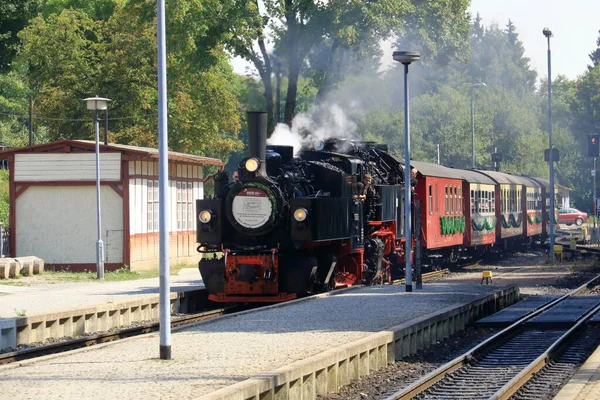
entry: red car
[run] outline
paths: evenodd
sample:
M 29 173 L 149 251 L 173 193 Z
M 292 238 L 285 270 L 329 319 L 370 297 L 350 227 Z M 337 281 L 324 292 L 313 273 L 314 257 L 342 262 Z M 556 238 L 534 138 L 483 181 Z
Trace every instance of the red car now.
M 587 222 L 588 214 L 573 208 L 563 208 L 558 210 L 559 218 L 559 223 L 563 224 L 570 225 L 574 223 L 578 226 L 581 226 L 586 220 Z

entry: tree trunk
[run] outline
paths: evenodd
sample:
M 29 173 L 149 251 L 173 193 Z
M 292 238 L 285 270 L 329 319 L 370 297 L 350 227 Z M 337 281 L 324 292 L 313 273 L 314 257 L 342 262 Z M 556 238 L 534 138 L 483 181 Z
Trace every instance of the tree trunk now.
M 278 59 L 275 65 L 276 88 L 275 91 L 275 115 L 274 119 L 276 124 L 281 122 L 281 65 Z
M 264 39 L 259 39 L 258 42 L 264 62 L 264 67 L 260 75 L 265 89 L 264 94 L 268 116 L 267 127 L 267 135 L 269 136 L 273 132 L 274 126 L 273 118 L 274 114 L 273 95 L 272 80 L 271 82 L 272 74 L 272 67 L 270 58 L 265 46 Z
M 340 64 L 335 62 L 335 54 L 339 46 L 339 42 L 336 38 L 331 46 L 331 51 L 327 65 L 328 65 L 323 82 L 318 91 L 316 98 L 316 102 L 319 103 L 323 101 L 327 95 L 331 90 L 340 80 L 339 76 Z
M 284 121 L 287 125 L 291 126 L 291 125 L 295 112 L 298 80 L 301 62 L 294 58 L 294 61 L 290 60 L 290 64 L 288 80 L 288 87 L 286 99 Z

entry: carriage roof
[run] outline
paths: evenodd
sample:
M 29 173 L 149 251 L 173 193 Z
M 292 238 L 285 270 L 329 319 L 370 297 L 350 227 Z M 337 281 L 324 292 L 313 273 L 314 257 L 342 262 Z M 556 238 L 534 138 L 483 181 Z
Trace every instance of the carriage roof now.
M 441 165 L 417 161 L 411 161 L 411 166 L 416 167 L 423 176 L 442 177 L 440 178 L 459 179 L 464 180 L 470 183 L 495 184 L 494 180 L 487 176 L 475 170 L 471 170 L 452 168 Z

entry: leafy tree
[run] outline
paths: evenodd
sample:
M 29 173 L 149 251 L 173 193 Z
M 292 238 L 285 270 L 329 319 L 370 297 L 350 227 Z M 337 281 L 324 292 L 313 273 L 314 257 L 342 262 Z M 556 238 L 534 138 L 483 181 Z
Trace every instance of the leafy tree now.
M 279 52 L 278 71 L 284 71 L 287 76 L 287 88 L 283 121 L 290 124 L 297 107 L 298 83 L 303 69 L 317 67 L 312 76 L 320 91 L 317 99 L 323 99 L 329 91 L 337 86 L 352 69 L 343 62 L 350 56 L 352 61 L 356 61 L 356 55 L 376 56 L 379 41 L 411 29 L 415 37 L 422 38 L 430 55 L 449 54 L 462 47 L 468 31 L 468 16 L 466 12 L 468 1 L 464 0 L 441 1 L 399 0 L 375 1 L 346 1 L 264 0 L 265 17 L 260 16 L 257 2 L 240 2 L 234 8 L 236 15 L 244 15 L 241 25 L 236 27 L 228 42 L 234 53 L 252 62 L 256 67 L 263 83 L 267 109 L 272 121 L 274 112 L 272 83 L 273 71 L 272 54 L 267 51 L 267 30 L 273 32 L 273 43 Z M 355 68 L 361 64 L 355 62 Z
M 27 60 L 29 67 L 28 77 L 35 99 L 37 113 L 49 118 L 46 123 L 50 129 L 52 140 L 68 138 L 88 138 L 90 130 L 83 128 L 89 124 L 90 116 L 81 99 L 102 93 L 99 82 L 102 75 L 100 51 L 101 35 L 101 23 L 95 21 L 80 11 L 66 10 L 59 14 L 52 14 L 47 18 L 40 16 L 33 19 L 28 27 L 20 32 L 19 36 L 23 43 L 20 56 L 22 60 Z
M 80 11 L 86 14 L 91 18 L 95 20 L 101 20 L 105 21 L 109 19 L 118 5 L 124 5 L 128 0 L 44 0 L 43 15 L 47 17 L 52 14 L 59 14 L 63 11 L 68 9 Z
M 16 54 L 18 47 L 18 34 L 27 24 L 30 18 L 32 18 L 40 8 L 41 4 L 41 0 L 3 0 L 0 9 L 0 73 L 8 71 L 11 62 Z
M 590 53 L 589 57 L 592 62 L 592 66 L 588 66 L 588 71 L 590 71 L 596 67 L 600 62 L 600 36 L 599 36 L 596 41 L 597 48 Z
M 136 145 L 153 146 L 157 144 L 156 20 L 152 13 L 156 3 L 144 0 L 132 0 L 122 7 L 118 5 L 107 22 L 93 20 L 83 11 L 65 10 L 58 14 L 51 14 L 46 18 L 39 16 L 20 34 L 23 41 L 22 57 L 29 61 L 29 80 L 36 96 L 37 108 L 47 117 L 52 139 L 92 137 L 91 118 L 80 99 L 95 95 L 103 95 L 113 100 L 109 110 L 111 120 L 111 141 Z M 176 2 L 169 11 L 169 24 L 177 25 L 179 19 L 187 28 L 171 29 L 167 45 L 169 49 L 168 66 L 170 147 L 176 150 L 225 158 L 228 152 L 238 149 L 241 144 L 235 137 L 239 124 L 237 92 L 230 84 L 233 77 L 226 53 L 217 45 L 208 51 L 197 44 L 206 40 L 207 30 L 196 24 L 196 14 L 185 11 L 199 2 Z M 208 15 L 211 9 L 203 9 Z M 204 15 L 203 21 L 210 20 Z

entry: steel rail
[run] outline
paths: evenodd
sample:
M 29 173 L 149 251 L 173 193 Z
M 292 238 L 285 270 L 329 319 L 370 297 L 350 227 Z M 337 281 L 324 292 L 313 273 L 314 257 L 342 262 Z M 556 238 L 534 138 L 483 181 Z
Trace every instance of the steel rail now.
M 494 345 L 507 337 L 523 324 L 538 315 L 553 307 L 557 304 L 583 291 L 590 285 L 600 279 L 600 274 L 584 284 L 559 298 L 554 300 L 522 317 L 511 325 L 489 338 L 485 340 L 462 355 L 436 369 L 407 387 L 397 392 L 386 398 L 386 400 L 407 400 L 424 391 L 446 377 L 446 376 L 462 367 L 466 363 L 473 359 L 475 355 L 485 349 Z
M 580 320 L 557 340 L 542 354 L 536 359 L 528 365 L 519 373 L 489 398 L 492 400 L 501 400 L 508 399 L 531 379 L 534 375 L 548 364 L 553 358 L 557 352 L 560 346 L 573 337 L 574 334 L 584 327 L 587 322 L 600 310 L 600 304 L 582 316 Z

